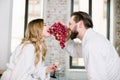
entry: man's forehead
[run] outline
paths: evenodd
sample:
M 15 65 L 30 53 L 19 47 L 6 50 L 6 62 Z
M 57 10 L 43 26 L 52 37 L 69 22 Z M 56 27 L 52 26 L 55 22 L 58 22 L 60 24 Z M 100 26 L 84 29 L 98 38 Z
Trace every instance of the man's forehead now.
M 74 18 L 74 17 L 73 15 L 70 19 L 69 23 L 75 23 Z
M 73 20 L 74 18 L 74 16 L 71 16 L 70 20 Z

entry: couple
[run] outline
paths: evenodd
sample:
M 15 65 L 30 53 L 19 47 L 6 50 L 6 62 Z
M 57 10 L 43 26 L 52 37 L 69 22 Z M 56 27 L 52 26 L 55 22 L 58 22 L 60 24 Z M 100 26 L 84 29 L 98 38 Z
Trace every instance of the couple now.
M 93 24 L 91 18 L 88 14 L 84 12 L 79 11 L 77 12 L 72 13 L 69 23 L 70 34 L 67 35 L 65 45 L 65 50 L 67 50 L 70 54 L 71 56 L 75 57 L 79 57 L 82 55 L 83 59 L 84 57 L 85 66 L 87 73 L 88 80 L 120 80 L 120 59 L 115 49 L 107 39 L 98 33 L 93 30 Z M 51 35 L 47 32 L 47 28 L 44 25 L 44 23 L 42 19 L 38 19 L 31 21 L 28 25 L 28 26 L 26 30 L 25 37 L 12 55 L 10 61 L 8 65 L 8 69 L 4 72 L 2 77 L 1 80 L 40 80 L 38 79 L 45 80 L 49 80 L 49 73 L 55 71 L 56 69 L 57 68 L 53 65 L 46 67 L 45 68 L 44 63 L 46 52 L 46 46 L 44 40 L 47 37 Z M 80 38 L 78 39 L 82 40 L 82 46 L 79 44 L 74 42 L 73 39 L 75 38 Z

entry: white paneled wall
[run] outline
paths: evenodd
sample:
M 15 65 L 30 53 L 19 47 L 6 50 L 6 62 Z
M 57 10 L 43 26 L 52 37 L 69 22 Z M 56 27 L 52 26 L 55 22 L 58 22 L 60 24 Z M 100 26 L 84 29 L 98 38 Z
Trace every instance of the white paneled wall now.
M 10 33 L 11 35 L 11 27 L 12 21 L 11 23 L 12 19 L 12 0 L 0 0 L 0 70 L 4 70 L 6 67 L 6 63 L 9 59 L 10 53 L 10 41 L 11 39 L 10 40 L 11 36 Z

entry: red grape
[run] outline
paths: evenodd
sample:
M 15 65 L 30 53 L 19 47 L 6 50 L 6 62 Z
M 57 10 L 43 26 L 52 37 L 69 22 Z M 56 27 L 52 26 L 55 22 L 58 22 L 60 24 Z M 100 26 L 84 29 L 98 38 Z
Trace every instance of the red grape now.
M 61 48 L 63 49 L 65 46 L 65 39 L 67 35 L 67 28 L 65 27 L 66 26 L 62 24 L 58 22 L 59 23 L 55 23 L 49 28 L 48 32 L 54 36 L 56 40 L 58 40 L 60 43 Z

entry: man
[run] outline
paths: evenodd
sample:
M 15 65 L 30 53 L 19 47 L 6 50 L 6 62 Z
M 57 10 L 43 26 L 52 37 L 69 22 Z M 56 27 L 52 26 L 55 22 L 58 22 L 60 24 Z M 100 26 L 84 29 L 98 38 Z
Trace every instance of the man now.
M 86 70 L 87 70 L 87 74 L 88 80 L 120 80 L 120 59 L 115 49 L 111 43 L 103 36 L 100 34 L 96 32 L 91 28 L 93 28 L 93 24 L 91 18 L 87 13 L 79 11 L 80 12 L 76 12 L 72 13 L 69 23 L 69 27 L 71 31 L 71 34 L 69 38 L 71 38 L 66 41 L 66 45 L 65 49 L 69 52 L 71 56 L 76 57 L 80 57 L 82 55 L 83 59 L 84 57 L 84 62 Z M 76 38 L 77 38 L 81 40 L 82 41 L 82 45 L 78 44 L 80 43 L 76 43 L 72 40 Z

